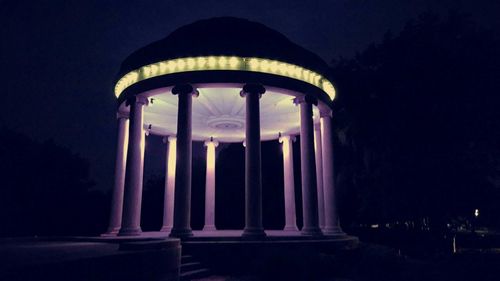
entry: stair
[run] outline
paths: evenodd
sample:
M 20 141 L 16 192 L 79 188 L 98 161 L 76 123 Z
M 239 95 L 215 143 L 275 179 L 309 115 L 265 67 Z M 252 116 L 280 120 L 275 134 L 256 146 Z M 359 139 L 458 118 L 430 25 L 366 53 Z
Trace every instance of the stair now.
M 198 262 L 193 256 L 187 254 L 181 256 L 180 275 L 180 281 L 187 281 L 195 279 L 204 278 L 210 276 L 210 271 L 208 268 L 204 267 L 202 263 Z

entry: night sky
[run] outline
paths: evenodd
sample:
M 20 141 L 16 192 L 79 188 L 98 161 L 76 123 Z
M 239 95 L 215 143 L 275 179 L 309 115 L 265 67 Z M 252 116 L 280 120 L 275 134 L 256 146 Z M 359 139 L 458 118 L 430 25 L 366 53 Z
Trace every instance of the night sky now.
M 62 0 L 42 1 L 8 0 L 0 2 L 0 74 L 2 105 L 0 112 L 0 124 L 38 140 L 54 139 L 56 143 L 66 146 L 90 161 L 93 177 L 101 190 L 112 187 L 115 151 L 115 98 L 112 91 L 113 83 L 121 62 L 133 51 L 151 42 L 164 37 L 177 28 L 197 20 L 219 16 L 232 16 L 245 18 L 262 23 L 283 33 L 293 41 L 320 55 L 328 62 L 339 56 L 350 57 L 371 43 L 380 41 L 387 29 L 397 33 L 406 21 L 425 11 L 432 11 L 445 15 L 451 8 L 470 14 L 472 19 L 488 29 L 500 26 L 499 5 L 496 0 L 474 1 L 346 0 L 314 1 L 255 1 L 215 0 L 195 1 L 191 0 L 175 1 L 88 1 Z M 192 44 L 204 44 L 194 39 Z

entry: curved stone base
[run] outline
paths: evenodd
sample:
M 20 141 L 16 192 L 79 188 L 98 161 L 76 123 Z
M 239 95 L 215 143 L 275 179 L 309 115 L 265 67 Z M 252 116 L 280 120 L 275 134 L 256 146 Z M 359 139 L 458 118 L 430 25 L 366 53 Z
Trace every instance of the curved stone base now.
M 254 238 L 259 239 L 257 238 L 262 238 L 266 237 L 266 234 L 263 228 L 248 228 L 244 229 L 242 234 L 241 236 L 245 238 Z
M 182 238 L 189 237 L 193 236 L 192 230 L 190 228 L 184 229 L 179 229 L 173 228 L 171 231 L 169 236 L 172 237 Z
M 141 228 L 120 228 L 122 229 L 118 232 L 118 236 L 139 236 L 143 233 L 142 232 Z
M 322 236 L 323 234 L 320 228 L 304 228 L 301 230 L 301 234 L 307 236 Z

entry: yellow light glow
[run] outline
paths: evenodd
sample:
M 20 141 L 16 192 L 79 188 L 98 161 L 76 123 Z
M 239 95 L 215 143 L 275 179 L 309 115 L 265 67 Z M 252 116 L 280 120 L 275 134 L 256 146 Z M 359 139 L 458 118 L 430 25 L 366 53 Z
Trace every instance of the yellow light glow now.
M 248 63 L 251 70 L 257 70 L 259 67 L 259 59 L 253 58 L 249 60 L 249 63 Z
M 184 59 L 178 59 L 177 64 L 178 70 L 181 72 L 185 69 L 186 63 Z
M 276 73 L 278 69 L 278 63 L 277 61 L 273 61 L 271 62 L 269 67 L 271 72 L 274 73 Z
M 288 137 L 282 137 L 281 139 L 283 152 L 286 158 L 288 158 L 289 154 L 289 144 L 290 138 Z
M 172 73 L 175 71 L 176 66 L 176 62 L 172 60 L 167 62 L 167 67 L 169 72 Z
M 227 62 L 227 58 L 223 56 L 221 57 L 219 57 L 218 62 L 220 67 L 222 68 L 226 66 Z
M 208 60 L 208 67 L 210 68 L 214 68 L 216 65 L 217 61 L 215 57 L 209 57 Z
M 176 138 L 172 137 L 169 137 L 168 157 L 168 168 L 167 166 L 168 179 L 170 180 L 175 178 L 176 166 Z
M 197 64 L 198 68 L 203 69 L 205 68 L 206 62 L 207 61 L 205 57 L 198 57 L 197 60 Z
M 213 69 L 220 70 L 227 70 L 248 71 L 266 73 L 292 78 L 305 82 L 317 87 L 322 90 L 333 100 L 335 97 L 335 89 L 331 82 L 318 73 L 312 71 L 299 66 L 279 61 L 260 58 L 251 58 L 219 56 L 210 56 L 208 57 L 181 58 L 163 61 L 141 67 L 126 74 L 115 84 L 115 94 L 117 98 L 128 87 L 143 80 L 163 75 L 188 71 L 204 71 Z
M 151 68 L 148 66 L 146 66 L 142 68 L 143 77 L 145 77 L 145 79 L 149 78 L 151 74 Z
M 210 172 L 215 170 L 215 143 L 212 141 L 208 142 L 206 142 L 207 150 L 207 172 Z
M 285 63 L 279 63 L 278 66 L 278 71 L 280 74 L 281 75 L 286 75 L 287 69 L 287 64 Z
M 239 64 L 239 59 L 236 57 L 231 57 L 229 60 L 229 64 L 231 68 L 236 68 Z
M 158 65 L 154 64 L 152 65 L 151 66 L 151 76 L 156 76 L 158 73 L 159 68 Z
M 192 68 L 193 70 L 196 64 L 195 59 L 193 58 L 188 58 L 187 61 L 187 68 L 191 70 Z
M 266 72 L 268 71 L 269 67 L 269 61 L 265 59 L 264 59 L 260 61 L 260 67 L 261 71 Z
M 161 61 L 159 65 L 160 73 L 164 74 L 166 71 L 167 67 L 166 63 L 162 62 Z
M 297 66 L 296 68 L 295 66 L 294 77 L 300 79 L 302 76 L 303 70 L 302 68 Z

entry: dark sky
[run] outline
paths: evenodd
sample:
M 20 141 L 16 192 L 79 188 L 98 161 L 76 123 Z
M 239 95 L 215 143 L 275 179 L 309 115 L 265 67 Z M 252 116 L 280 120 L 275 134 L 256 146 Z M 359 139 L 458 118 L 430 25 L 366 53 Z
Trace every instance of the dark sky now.
M 93 176 L 98 182 L 98 187 L 104 189 L 112 186 L 115 149 L 115 100 L 112 90 L 112 84 L 121 62 L 126 56 L 138 48 L 163 37 L 182 25 L 201 19 L 219 16 L 237 16 L 260 22 L 283 33 L 293 41 L 319 54 L 327 61 L 339 56 L 349 57 L 372 42 L 379 41 L 387 30 L 399 31 L 405 22 L 424 11 L 444 13 L 450 9 L 456 9 L 471 14 L 472 19 L 487 27 L 499 26 L 498 5 L 495 0 L 472 1 L 364 0 L 296 1 L 289 0 L 263 1 L 210 0 L 198 1 L 189 0 L 177 1 L 93 1 L 59 0 L 43 1 L 7 0 L 0 3 L 0 76 L 2 103 L 0 114 L 0 124 L 26 134 L 38 140 L 52 139 L 90 160 Z M 194 40 L 192 44 L 204 44 Z

